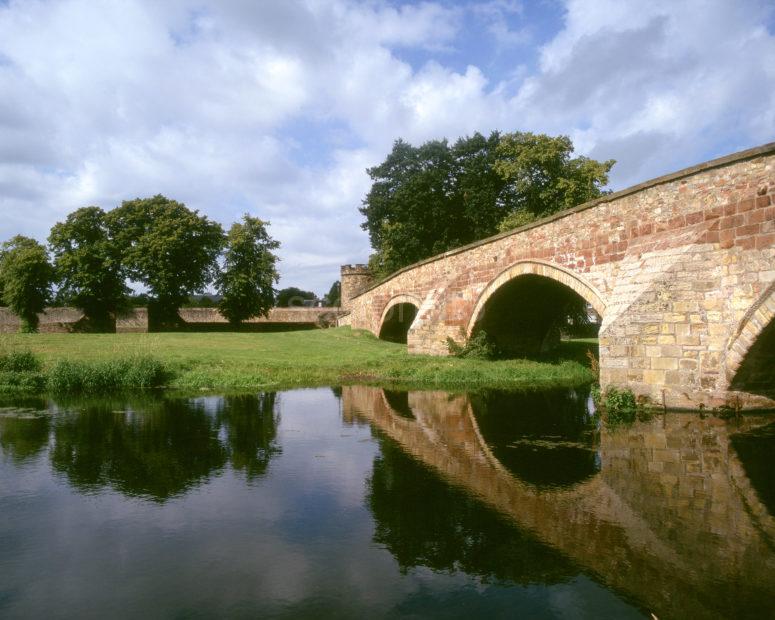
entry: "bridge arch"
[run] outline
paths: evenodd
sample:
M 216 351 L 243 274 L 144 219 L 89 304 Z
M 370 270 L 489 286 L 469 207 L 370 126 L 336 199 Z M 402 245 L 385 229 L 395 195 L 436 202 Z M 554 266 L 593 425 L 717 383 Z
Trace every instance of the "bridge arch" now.
M 486 304 L 495 293 L 505 284 L 520 276 L 530 274 L 545 277 L 556 281 L 570 288 L 592 305 L 595 310 L 602 318 L 605 313 L 606 305 L 597 289 L 568 269 L 543 261 L 528 260 L 515 263 L 503 271 L 489 283 L 479 297 L 473 311 L 467 327 L 466 334 L 470 337 L 477 323 L 481 318 Z
M 526 260 L 511 265 L 492 280 L 480 294 L 467 325 L 466 334 L 469 339 L 478 327 L 487 328 L 488 334 L 495 337 L 502 349 L 515 352 L 536 353 L 543 349 L 549 332 L 559 334 L 556 329 L 550 331 L 549 324 L 556 314 L 552 299 L 560 302 L 570 291 L 591 305 L 600 316 L 604 316 L 606 305 L 600 293 L 582 278 L 568 269 L 542 261 Z M 508 337 L 511 327 L 507 327 L 514 315 L 509 308 L 520 308 L 520 320 L 531 324 L 530 329 L 524 325 Z M 536 307 L 530 319 L 525 314 L 532 305 L 522 303 L 525 298 L 530 298 Z M 535 300 L 548 307 L 541 310 Z M 507 343 L 503 338 L 512 341 Z
M 408 332 L 417 315 L 421 303 L 420 299 L 410 294 L 399 294 L 390 299 L 386 304 L 380 317 L 378 335 L 380 339 L 406 344 Z
M 738 328 L 729 340 L 726 349 L 726 375 L 730 389 L 757 394 L 775 399 L 775 282 L 768 288 L 753 307 L 744 316 Z

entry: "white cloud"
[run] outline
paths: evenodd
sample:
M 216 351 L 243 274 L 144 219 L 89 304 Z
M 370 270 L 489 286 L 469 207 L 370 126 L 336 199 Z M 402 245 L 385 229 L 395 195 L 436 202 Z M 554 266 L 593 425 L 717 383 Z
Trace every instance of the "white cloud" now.
M 617 159 L 622 163 L 613 169 L 613 182 L 620 187 L 711 157 L 769 141 L 775 129 L 771 110 L 775 107 L 775 39 L 764 25 L 773 8 L 758 2 L 601 2 L 597 0 L 572 0 L 568 3 L 565 27 L 541 52 L 539 74 L 529 77 L 515 102 L 541 130 L 571 134 L 592 156 Z M 748 97 L 749 92 L 758 92 L 760 96 Z
M 662 2 L 570 0 L 556 33 L 541 33 L 546 46 L 524 51 L 534 29 L 522 4 L 498 0 L 458 5 L 436 2 L 395 5 L 381 0 L 303 0 L 283 2 L 180 0 L 158 3 L 147 0 L 13 0 L 0 8 L 0 238 L 23 232 L 44 240 L 51 225 L 73 209 L 90 203 L 109 208 L 125 199 L 162 192 L 228 225 L 247 210 L 273 221 L 272 233 L 282 242 L 282 282 L 323 292 L 338 275 L 338 262 L 362 262 L 370 251 L 357 209 L 370 184 L 364 169 L 380 162 L 398 136 L 414 142 L 494 130 L 528 130 L 571 135 L 580 153 L 619 160 L 612 179 L 620 187 L 714 156 L 771 140 L 775 129 L 775 40 L 765 26 L 773 11 L 763 0 Z M 474 30 L 496 42 L 491 54 L 514 59 L 512 68 L 499 74 L 488 63 L 458 63 Z M 536 55 L 534 70 L 524 54 Z

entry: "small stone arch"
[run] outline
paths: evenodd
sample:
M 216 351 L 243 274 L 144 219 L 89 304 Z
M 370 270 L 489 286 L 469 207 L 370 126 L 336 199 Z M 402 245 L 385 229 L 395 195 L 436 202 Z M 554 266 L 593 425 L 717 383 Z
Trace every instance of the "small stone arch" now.
M 738 328 L 728 341 L 726 349 L 727 353 L 725 363 L 726 376 L 728 383 L 732 384 L 745 359 L 759 338 L 775 320 L 775 283 L 772 283 L 753 307 L 748 311 L 739 324 Z
M 471 337 L 474 329 L 481 316 L 487 302 L 503 285 L 520 276 L 529 274 L 541 276 L 554 280 L 573 290 L 589 303 L 602 318 L 605 314 L 606 305 L 597 289 L 573 272 L 567 269 L 547 262 L 530 260 L 517 262 L 503 271 L 488 284 L 479 296 L 466 328 L 466 336 Z
M 414 314 L 410 317 L 410 323 L 406 327 L 406 332 L 411 328 L 411 324 L 419 313 L 419 309 L 421 305 L 420 299 L 410 294 L 400 294 L 391 298 L 386 304 L 381 314 L 378 326 L 377 333 L 378 337 L 383 338 L 383 333 L 386 327 L 386 323 L 391 319 L 390 315 L 393 310 L 403 305 L 413 306 L 414 310 Z M 392 340 L 390 337 L 386 339 Z
M 388 313 L 392 307 L 402 303 L 409 303 L 419 308 L 421 304 L 421 300 L 416 296 L 409 294 L 400 294 L 391 298 L 386 304 L 381 314 L 379 325 L 380 329 Z

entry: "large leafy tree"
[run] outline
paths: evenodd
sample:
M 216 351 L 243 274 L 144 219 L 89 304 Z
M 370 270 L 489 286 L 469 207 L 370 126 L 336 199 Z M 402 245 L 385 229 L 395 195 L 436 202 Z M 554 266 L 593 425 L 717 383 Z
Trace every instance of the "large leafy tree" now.
M 49 238 L 49 246 L 53 255 L 56 277 L 59 284 L 58 296 L 61 301 L 82 309 L 94 329 L 101 330 L 110 329 L 117 311 L 128 304 L 127 297 L 129 291 L 125 283 L 125 271 L 122 263 L 120 249 L 109 232 L 106 214 L 100 207 L 92 206 L 79 209 L 68 216 L 64 222 L 58 223 L 52 228 Z
M 494 165 L 495 170 L 513 189 L 514 200 L 513 212 L 524 211 L 536 217 L 548 215 L 577 205 L 600 196 L 608 180 L 608 175 L 616 160 L 599 161 L 585 157 L 570 157 L 574 149 L 572 142 L 567 136 L 554 137 L 526 132 L 516 132 L 502 136 L 496 150 L 497 160 Z
M 37 314 L 43 311 L 51 296 L 51 289 L 54 273 L 44 246 L 33 239 L 22 236 L 16 236 L 4 243 L 0 249 L 0 290 L 2 290 L 2 300 L 22 321 L 21 331 L 36 332 L 39 322 Z
M 369 232 L 372 245 L 376 251 L 369 264 L 377 276 L 384 275 L 418 260 L 494 234 L 510 203 L 510 193 L 506 183 L 494 168 L 500 135 L 494 131 L 488 138 L 478 133 L 458 140 L 451 146 L 445 141 L 429 141 L 417 148 L 399 139 L 384 163 L 367 170 L 373 181 L 371 189 L 364 200 L 361 210 L 366 219 L 362 227 Z
M 151 296 L 149 305 L 150 319 L 155 328 L 178 324 L 177 310 L 190 296 L 203 290 L 217 275 L 217 258 L 224 244 L 224 234 L 221 225 L 189 209 L 182 203 L 158 195 L 151 198 L 137 199 L 123 202 L 121 206 L 108 213 L 107 218 L 110 231 L 120 251 L 129 278 L 146 286 Z
M 486 138 L 478 133 L 470 137 L 459 139 L 452 147 L 451 151 L 454 159 L 453 178 L 453 197 L 456 202 L 455 210 L 460 212 L 460 243 L 469 243 L 486 237 L 496 233 L 499 222 L 512 207 L 514 202 L 512 189 L 496 171 L 494 165 L 497 160 L 497 149 L 502 136 L 496 131 Z
M 385 162 L 368 170 L 373 183 L 360 211 L 367 217 L 363 227 L 368 232 L 376 253 L 371 262 L 371 267 L 379 274 L 389 273 L 403 266 L 444 250 L 460 242 L 459 214 L 451 206 L 453 161 L 447 141 L 430 141 L 417 148 L 399 139 Z
M 276 268 L 277 256 L 272 252 L 279 248 L 279 243 L 271 238 L 266 228 L 269 223 L 245 214 L 241 223 L 233 224 L 228 234 L 224 260 L 224 269 L 217 279 L 218 288 L 222 296 L 219 306 L 220 311 L 232 325 L 237 325 L 243 321 L 255 316 L 266 316 L 273 305 L 275 292 L 273 286 L 280 279 Z
M 445 141 L 429 141 L 417 148 L 399 139 L 384 162 L 367 170 L 373 182 L 360 210 L 365 217 L 362 227 L 368 231 L 374 252 L 369 264 L 376 276 L 384 276 L 406 265 L 422 259 L 532 221 L 538 217 L 575 205 L 600 195 L 613 161 L 601 162 L 582 157 L 572 158 L 573 146 L 567 137 L 552 137 L 527 133 L 501 134 L 494 132 L 487 138 L 479 134 L 460 139 L 451 146 Z

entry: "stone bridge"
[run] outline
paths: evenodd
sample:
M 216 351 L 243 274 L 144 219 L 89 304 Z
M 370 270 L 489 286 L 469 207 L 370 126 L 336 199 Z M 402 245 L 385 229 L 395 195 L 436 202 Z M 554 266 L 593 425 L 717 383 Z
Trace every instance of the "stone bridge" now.
M 343 387 L 343 418 L 347 421 L 367 420 L 401 446 L 403 450 L 441 475 L 448 482 L 464 489 L 549 546 L 567 555 L 587 572 L 660 618 L 763 617 L 772 609 L 751 608 L 752 601 L 769 603 L 775 584 L 775 518 L 762 502 L 729 438 L 773 423 L 773 415 L 747 415 L 731 421 L 689 413 L 671 413 L 633 424 L 632 428 L 603 429 L 595 447 L 601 467 L 596 474 L 571 485 L 538 487 L 523 480 L 498 461 L 482 432 L 472 400 L 464 395 L 452 396 L 445 392 L 408 392 L 406 412 L 396 408 L 382 389 L 364 386 Z
M 372 285 L 363 266 L 342 267 L 342 302 L 349 314 L 339 321 L 389 339 L 407 342 L 410 353 L 448 354 L 447 338 L 461 342 L 482 328 L 504 348 L 526 356 L 540 351 L 557 331 L 569 298 L 578 295 L 602 317 L 599 333 L 601 385 L 626 387 L 662 406 L 693 408 L 704 406 L 775 407 L 775 142 L 709 162 L 623 190 L 525 226 L 411 265 Z

